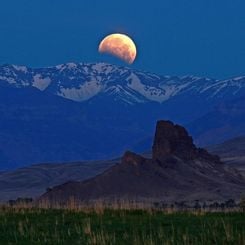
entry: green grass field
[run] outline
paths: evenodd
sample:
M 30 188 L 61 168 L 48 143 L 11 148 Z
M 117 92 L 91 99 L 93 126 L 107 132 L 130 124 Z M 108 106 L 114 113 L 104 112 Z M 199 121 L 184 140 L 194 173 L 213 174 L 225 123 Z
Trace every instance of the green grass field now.
M 205 213 L 167 213 L 156 211 L 126 210 L 106 210 L 85 212 L 81 211 L 57 210 L 23 209 L 16 209 L 6 208 L 0 210 L 0 244 L 53 244 L 67 244 L 71 245 L 76 244 L 182 244 L 228 244 L 241 245 L 245 244 L 245 213 Z

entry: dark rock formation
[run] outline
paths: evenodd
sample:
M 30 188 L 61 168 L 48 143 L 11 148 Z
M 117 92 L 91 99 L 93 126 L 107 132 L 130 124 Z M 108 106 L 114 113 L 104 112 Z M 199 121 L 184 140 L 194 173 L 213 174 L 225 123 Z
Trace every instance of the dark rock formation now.
M 203 200 L 202 201 L 212 200 L 239 199 L 242 192 L 245 192 L 245 179 L 234 170 L 226 170 L 217 156 L 213 156 L 203 149 L 196 148 L 192 139 L 184 128 L 169 121 L 159 121 L 157 124 L 155 137 L 153 147 L 153 159 L 147 159 L 137 154 L 130 152 L 125 153 L 120 164 L 113 166 L 102 174 L 83 182 L 73 182 L 64 184 L 53 188 L 42 196 L 39 201 L 48 200 L 51 204 L 60 203 L 64 204 L 72 197 L 80 201 L 88 201 L 100 199 L 107 200 L 123 199 L 130 200 L 153 200 L 157 199 L 166 202 Z
M 152 157 L 154 161 L 159 160 L 159 161 L 163 160 L 168 156 L 174 155 L 184 160 L 191 160 L 200 158 L 211 161 L 220 162 L 219 157 L 214 155 L 209 154 L 205 149 L 198 148 L 194 145 L 192 137 L 188 135 L 188 133 L 185 128 L 179 125 L 175 125 L 170 121 L 158 121 L 157 123 L 155 136 L 153 145 L 152 150 Z
M 162 158 L 169 155 L 176 155 L 186 159 L 192 159 L 196 157 L 197 153 L 197 149 L 193 143 L 193 141 L 192 137 L 188 135 L 187 131 L 182 127 L 178 125 L 174 125 L 172 122 L 168 121 L 158 121 L 157 123 L 156 130 L 153 147 L 152 149 L 153 157 L 154 160 L 160 159 Z

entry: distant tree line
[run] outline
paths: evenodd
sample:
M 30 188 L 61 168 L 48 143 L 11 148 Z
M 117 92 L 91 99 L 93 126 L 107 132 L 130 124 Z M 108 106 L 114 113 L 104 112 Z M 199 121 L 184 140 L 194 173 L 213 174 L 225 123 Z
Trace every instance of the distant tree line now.
M 235 209 L 239 209 L 245 212 L 245 196 L 241 198 L 240 202 L 237 202 L 233 199 L 228 199 L 227 201 L 221 202 L 202 202 L 198 200 L 195 200 L 195 201 L 191 203 L 183 201 L 177 202 L 175 202 L 171 204 L 163 202 L 153 202 L 153 209 L 157 209 L 161 210 L 170 209 L 182 211 L 194 210 L 198 211 L 199 210 L 215 210 L 222 211 Z M 16 199 L 8 201 L 8 205 L 12 207 L 15 206 L 29 206 L 33 204 L 33 206 L 35 206 L 34 201 L 32 198 L 26 198 L 20 197 Z
M 154 202 L 154 207 L 158 209 L 165 209 L 170 208 L 180 210 L 206 210 L 210 209 L 211 210 L 218 210 L 223 211 L 227 209 L 231 209 L 240 208 L 245 212 L 245 196 L 244 199 L 243 197 L 239 203 L 238 203 L 233 199 L 228 199 L 227 201 L 221 202 L 212 202 L 206 203 L 208 202 L 202 202 L 198 200 L 196 200 L 192 203 L 188 203 L 184 201 L 178 202 L 174 202 L 173 204 L 169 204 L 162 202 Z
M 31 204 L 33 201 L 33 199 L 31 198 L 22 198 L 20 197 L 15 200 L 9 200 L 8 203 L 10 206 L 14 206 L 21 205 Z

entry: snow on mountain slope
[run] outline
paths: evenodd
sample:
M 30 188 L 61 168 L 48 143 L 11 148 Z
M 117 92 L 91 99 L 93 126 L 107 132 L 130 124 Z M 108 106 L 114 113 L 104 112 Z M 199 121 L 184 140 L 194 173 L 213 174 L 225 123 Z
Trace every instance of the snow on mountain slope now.
M 36 74 L 38 75 L 34 75 L 33 80 L 32 86 L 37 88 L 42 91 L 46 89 L 50 84 L 52 82 L 50 78 L 49 77 L 43 78 L 42 77 L 40 74 Z
M 68 99 L 80 102 L 85 101 L 97 96 L 109 95 L 128 104 L 143 103 L 151 101 L 161 103 L 179 95 L 198 95 L 203 96 L 207 99 L 237 96 L 245 94 L 245 77 L 240 77 L 227 80 L 219 80 L 189 76 L 180 77 L 172 76 L 162 76 L 134 70 L 124 67 L 118 67 L 113 65 L 102 63 L 93 64 L 73 63 L 68 63 L 53 67 L 33 69 L 22 66 L 6 65 L 0 67 L 0 84 L 21 88 L 32 86 L 42 91 L 46 91 L 55 95 L 61 96 Z

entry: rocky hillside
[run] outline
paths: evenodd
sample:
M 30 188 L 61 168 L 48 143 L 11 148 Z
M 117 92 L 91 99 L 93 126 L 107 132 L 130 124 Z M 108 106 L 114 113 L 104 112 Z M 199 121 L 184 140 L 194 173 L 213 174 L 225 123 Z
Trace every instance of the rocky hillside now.
M 46 163 L 33 165 L 26 167 L 20 168 L 14 171 L 2 172 L 0 174 L 0 203 L 19 198 L 36 198 L 45 192 L 47 188 L 53 187 L 53 186 L 61 184 L 68 181 L 81 181 L 95 176 L 105 171 L 105 170 L 119 162 L 119 160 L 108 160 L 106 161 L 95 161 L 67 163 L 52 163 L 54 164 Z
M 208 150 L 214 154 L 216 154 L 220 156 L 221 160 L 227 164 L 229 166 L 235 167 L 241 173 L 245 176 L 245 137 L 239 137 L 224 142 L 220 144 L 212 146 L 207 147 Z
M 79 201 L 94 201 L 100 199 L 111 201 L 116 199 L 123 200 L 160 200 L 165 202 L 184 201 L 190 202 L 196 200 L 206 201 L 223 200 L 231 198 L 238 199 L 240 198 L 241 193 L 245 191 L 245 179 L 233 169 L 227 170 L 217 156 L 209 154 L 206 150 L 198 148 L 194 145 L 192 139 L 184 128 L 169 121 L 158 121 L 152 151 L 152 159 L 148 159 L 131 152 L 126 152 L 123 157 L 121 163 L 112 167 L 104 173 L 93 178 L 82 182 L 70 182 L 54 187 L 39 198 L 39 203 L 45 203 L 49 202 L 51 205 L 62 204 L 66 204 L 72 197 Z

